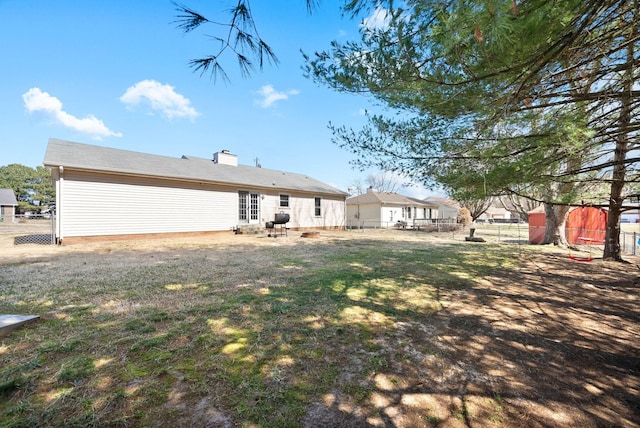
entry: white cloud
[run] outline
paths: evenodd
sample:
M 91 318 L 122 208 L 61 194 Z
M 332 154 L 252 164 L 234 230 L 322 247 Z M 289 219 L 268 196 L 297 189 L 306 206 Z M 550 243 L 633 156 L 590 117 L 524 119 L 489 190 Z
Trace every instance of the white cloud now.
M 154 80 L 143 80 L 128 88 L 124 94 L 120 97 L 120 101 L 131 107 L 141 104 L 147 104 L 154 110 L 159 110 L 167 119 L 180 118 L 187 118 L 193 120 L 200 115 L 191 105 L 191 101 L 175 91 L 173 86 L 162 84 Z
M 268 108 L 272 106 L 276 101 L 288 99 L 290 95 L 295 95 L 299 94 L 299 91 L 294 89 L 286 92 L 279 92 L 274 89 L 272 85 L 264 85 L 257 93 L 262 97 L 260 100 L 256 100 L 256 104 L 264 108 Z
M 381 6 L 377 6 L 375 10 L 366 18 L 364 18 L 361 24 L 361 27 L 364 27 L 369 30 L 379 30 L 384 29 L 388 27 L 390 18 L 388 10 Z
M 59 123 L 66 127 L 92 136 L 98 138 L 109 136 L 122 137 L 121 133 L 112 131 L 106 127 L 104 123 L 93 115 L 89 115 L 83 118 L 78 118 L 64 111 L 62 102 L 57 98 L 47 93 L 42 91 L 39 88 L 35 87 L 30 89 L 22 95 L 26 110 L 31 113 L 39 111 L 44 113 L 52 117 Z

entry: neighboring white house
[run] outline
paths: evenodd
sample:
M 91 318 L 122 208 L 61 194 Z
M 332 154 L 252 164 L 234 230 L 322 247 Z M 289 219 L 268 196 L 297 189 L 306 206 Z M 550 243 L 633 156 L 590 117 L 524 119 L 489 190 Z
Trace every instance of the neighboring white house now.
M 213 159 L 185 156 L 174 158 L 71 142 L 50 138 L 43 165 L 51 169 L 56 191 L 56 241 L 60 243 L 97 237 L 138 236 L 177 233 L 196 233 L 230 231 L 249 225 L 264 227 L 265 223 L 273 221 L 276 213 L 287 213 L 291 217 L 287 227 L 294 229 L 341 229 L 345 227 L 345 192 L 304 175 L 237 164 L 237 157 L 225 150 L 214 154 Z
M 460 208 L 460 204 L 452 199 L 441 197 L 430 197 L 423 200 L 425 203 L 437 206 L 438 214 L 438 219 L 447 219 L 456 222 Z
M 490 206 L 485 212 L 478 217 L 477 221 L 483 221 L 504 220 L 511 220 L 511 212 L 506 209 L 507 208 L 496 206 Z
M 632 209 L 627 209 L 621 213 L 621 223 L 640 223 L 640 195 L 636 194 L 625 199 L 622 206 L 629 207 L 637 207 Z
M 438 209 L 436 205 L 394 193 L 388 192 L 376 192 L 370 189 L 364 194 L 346 199 L 347 211 L 347 222 L 349 227 L 382 228 L 394 226 L 399 222 L 408 226 L 412 226 L 428 220 L 434 220 L 438 218 Z
M 0 221 L 4 222 L 13 221 L 15 218 L 16 211 L 18 206 L 17 200 L 14 191 L 11 189 L 0 189 Z
M 490 222 L 495 220 L 500 221 L 507 221 L 511 219 L 511 213 L 506 207 L 500 198 L 496 198 L 494 201 L 484 213 L 479 216 L 476 220 L 481 222 L 485 221 Z

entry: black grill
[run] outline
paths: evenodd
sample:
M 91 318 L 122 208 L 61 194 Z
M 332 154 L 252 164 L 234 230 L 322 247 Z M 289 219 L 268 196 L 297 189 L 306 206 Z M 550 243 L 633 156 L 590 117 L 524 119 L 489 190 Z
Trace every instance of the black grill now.
M 275 216 L 275 218 L 273 222 L 275 224 L 285 224 L 290 221 L 290 217 L 289 214 L 283 213 L 276 213 Z
M 276 237 L 279 235 L 287 235 L 287 230 L 286 225 L 290 220 L 290 215 L 285 213 L 276 213 L 273 221 L 266 222 L 265 226 L 268 231 L 268 236 L 271 237 L 271 236 Z

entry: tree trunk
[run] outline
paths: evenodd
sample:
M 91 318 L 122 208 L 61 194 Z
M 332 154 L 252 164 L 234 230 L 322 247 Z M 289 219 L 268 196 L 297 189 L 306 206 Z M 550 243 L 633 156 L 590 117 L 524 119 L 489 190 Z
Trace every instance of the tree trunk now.
M 547 203 L 544 204 L 546 218 L 545 233 L 542 244 L 551 244 L 564 247 L 569 246 L 564 232 L 567 215 L 569 210 L 569 206 L 558 205 L 554 205 Z
M 603 257 L 604 260 L 622 261 L 620 239 L 620 219 L 624 197 L 623 193 L 626 177 L 626 158 L 629 151 L 629 132 L 631 120 L 632 100 L 631 92 L 634 79 L 634 46 L 637 33 L 637 27 L 634 21 L 631 21 L 630 33 L 627 48 L 627 60 L 623 88 L 620 101 L 621 105 L 618 129 L 622 131 L 618 135 L 614 152 L 612 177 L 609 204 L 609 210 L 606 229 Z
M 616 261 L 623 261 L 621 254 L 620 235 L 620 221 L 624 197 L 622 192 L 625 184 L 626 167 L 624 162 L 628 151 L 628 141 L 625 135 L 620 137 L 616 143 L 614 158 L 614 165 L 613 169 L 607 222 L 606 226 L 605 243 L 603 255 L 603 260 Z

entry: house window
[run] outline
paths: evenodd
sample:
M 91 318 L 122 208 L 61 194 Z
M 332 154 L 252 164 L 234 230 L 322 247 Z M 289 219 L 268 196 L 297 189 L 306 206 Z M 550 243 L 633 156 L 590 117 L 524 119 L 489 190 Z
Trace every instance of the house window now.
M 251 193 L 244 191 L 238 192 L 239 197 L 238 214 L 239 222 L 246 223 L 250 221 L 255 222 L 259 219 L 259 195 L 256 193 Z
M 316 217 L 320 217 L 321 215 L 321 198 L 317 197 L 315 199 L 315 215 Z
M 240 192 L 239 193 L 239 220 L 243 221 L 247 221 L 248 219 L 247 215 L 248 213 L 247 206 L 248 192 L 244 192 L 242 191 Z
M 285 194 L 280 194 L 280 198 L 279 205 L 281 208 L 287 208 L 290 206 L 289 203 L 289 195 Z
M 412 215 L 412 211 L 411 207 L 408 207 L 407 210 L 407 218 L 409 218 L 409 219 L 412 217 L 411 213 Z
M 256 221 L 258 220 L 259 210 L 259 203 L 258 199 L 259 195 L 254 193 L 250 194 L 250 219 Z
M 427 217 L 427 209 L 425 208 L 423 208 L 423 219 L 426 219 Z

